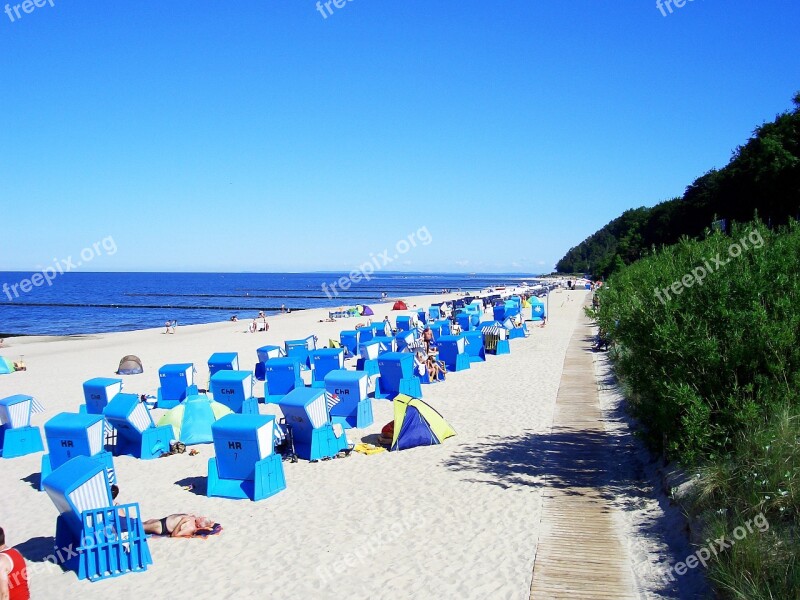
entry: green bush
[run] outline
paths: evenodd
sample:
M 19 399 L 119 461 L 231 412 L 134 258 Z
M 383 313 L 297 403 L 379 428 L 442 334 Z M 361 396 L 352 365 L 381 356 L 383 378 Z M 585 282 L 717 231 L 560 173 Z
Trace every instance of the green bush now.
M 616 344 L 613 355 L 618 374 L 628 391 L 631 409 L 642 425 L 644 437 L 669 457 L 698 470 L 687 509 L 701 525 L 701 547 L 710 547 L 719 537 L 731 540 L 733 532 L 758 518 L 769 528 L 758 528 L 710 558 L 707 571 L 719 597 L 741 600 L 770 600 L 800 597 L 800 403 L 798 397 L 800 378 L 800 281 L 797 271 L 800 255 L 800 226 L 794 222 L 774 233 L 758 222 L 735 229 L 731 237 L 715 231 L 702 241 L 683 240 L 621 270 L 599 293 L 600 306 L 592 315 Z M 717 256 L 731 260 L 708 273 L 701 282 L 667 293 L 663 290 Z M 745 238 L 750 246 L 734 258 L 728 254 L 730 246 Z
M 615 358 L 618 372 L 631 392 L 631 409 L 644 427 L 645 438 L 672 458 L 689 465 L 728 453 L 741 432 L 763 426 L 770 416 L 785 406 L 798 405 L 800 370 L 800 278 L 797 271 L 800 254 L 800 227 L 794 222 L 780 232 L 773 232 L 757 222 L 736 228 L 730 236 L 716 231 L 699 241 L 685 239 L 631 265 L 612 277 L 599 293 L 600 306 L 595 317 L 619 348 Z M 736 258 L 728 253 L 734 243 L 742 250 Z M 713 259 L 728 261 L 721 265 Z

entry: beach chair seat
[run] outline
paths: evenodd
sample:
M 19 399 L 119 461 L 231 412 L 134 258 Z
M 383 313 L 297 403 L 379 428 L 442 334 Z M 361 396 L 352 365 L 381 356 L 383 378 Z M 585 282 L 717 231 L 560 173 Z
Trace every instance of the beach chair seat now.
M 305 387 L 301 374 L 301 365 L 299 357 L 295 356 L 287 356 L 285 357 L 271 359 L 265 363 L 265 377 L 266 377 L 264 389 L 266 403 L 275 403 L 282 397 L 295 389 Z
M 325 378 L 328 373 L 332 371 L 344 368 L 344 348 L 323 348 L 315 350 L 311 353 L 311 358 L 313 370 L 312 377 L 312 387 L 325 388 Z
M 428 325 L 433 334 L 435 340 L 442 336 L 451 335 L 451 322 L 448 320 L 442 319 L 433 322 Z
M 216 372 L 224 370 L 230 370 L 234 371 L 239 370 L 239 364 L 238 353 L 234 352 L 219 352 L 211 355 L 207 363 L 209 371 L 209 380 Z
M 145 571 L 152 561 L 138 504 L 134 503 L 114 506 L 107 471 L 97 461 L 85 456 L 76 456 L 59 466 L 43 480 L 43 487 L 59 512 L 56 524 L 55 547 L 62 549 L 73 549 L 61 564 L 64 569 L 75 571 L 79 579 L 97 581 L 130 573 Z
M 397 341 L 395 337 L 379 336 L 375 336 L 372 340 L 373 343 L 379 344 L 379 356 L 384 353 L 389 352 L 397 352 Z
M 217 372 L 211 377 L 210 389 L 215 401 L 224 405 L 236 414 L 259 414 L 258 399 L 254 396 L 255 378 L 253 372 L 237 370 L 222 370 Z
M 481 362 L 486 361 L 486 352 L 484 344 L 484 337 L 482 332 L 478 329 L 462 333 L 466 340 L 466 346 L 465 351 L 471 362 Z
M 197 387 L 194 383 L 194 376 L 196 372 L 192 363 L 179 363 L 177 364 L 169 364 L 162 366 L 159 370 L 159 378 L 160 386 L 157 393 L 157 407 L 161 409 L 169 409 L 173 408 L 185 400 L 187 396 L 197 394 Z
M 395 345 L 396 351 L 403 352 L 407 352 L 411 351 L 411 346 L 417 341 L 417 329 L 407 331 L 405 330 L 398 332 L 395 336 Z
M 158 458 L 164 453 L 169 452 L 171 440 L 175 438 L 173 428 L 169 425 L 156 427 L 147 404 L 141 401 L 136 394 L 117 394 L 104 410 L 105 419 L 117 430 L 116 441 L 112 451 L 116 455 L 130 455 L 143 460 Z
M 265 381 L 265 363 L 272 358 L 280 358 L 285 356 L 285 353 L 282 347 L 273 345 L 268 345 L 256 349 L 258 360 L 254 368 L 254 374 L 257 381 Z
M 246 415 L 232 414 L 221 418 L 211 426 L 216 457 L 209 459 L 208 465 L 207 496 L 211 496 L 258 501 L 272 496 L 287 488 L 281 455 L 275 452 L 276 430 L 277 426 L 273 415 Z
M 112 454 L 105 449 L 105 436 L 106 422 L 104 416 L 98 415 L 64 412 L 56 415 L 46 422 L 44 427 L 48 450 L 48 454 L 43 455 L 41 462 L 40 490 L 44 489 L 43 485 L 46 478 L 50 473 L 76 456 L 83 456 L 93 459 L 105 469 L 111 482 L 116 484 L 116 479 Z
M 462 335 L 452 335 L 448 336 L 443 336 L 438 339 L 439 360 L 441 360 L 449 371 L 455 372 L 465 370 L 470 368 L 470 361 L 469 357 L 466 353 L 466 337 Z
M 380 397 L 392 399 L 399 394 L 405 394 L 418 398 L 423 397 L 419 379 L 414 373 L 414 356 L 410 353 L 391 352 L 382 354 L 378 359 L 378 363 L 380 374 L 379 384 L 380 388 Z
M 350 356 L 357 356 L 359 352 L 359 346 L 361 342 L 361 333 L 360 328 L 356 330 L 345 330 L 340 333 L 340 342 L 342 346 L 346 348 Z
M 366 428 L 374 422 L 371 400 L 368 396 L 368 375 L 363 372 L 340 369 L 331 371 L 326 374 L 324 382 L 326 392 L 331 396 L 327 400 L 332 424 L 339 423 L 345 428 Z
M 296 454 L 299 457 L 312 462 L 332 458 L 349 449 L 344 429 L 340 424 L 331 423 L 325 390 L 312 388 L 294 389 L 277 402 L 285 418 L 286 427 L 290 428 Z
M 43 451 L 43 442 L 39 428 L 31 425 L 31 414 L 44 411 L 43 407 L 30 396 L 24 395 L 15 395 L 0 399 L 0 458 L 9 459 Z
M 85 403 L 79 408 L 79 412 L 85 412 L 89 414 L 102 415 L 105 408 L 112 399 L 118 394 L 122 392 L 122 379 L 112 378 L 93 378 L 83 383 L 83 388 Z
M 398 332 L 407 332 L 416 329 L 416 315 L 401 315 L 396 317 L 396 327 Z
M 380 397 L 380 388 L 379 384 L 380 372 L 377 359 L 381 352 L 381 343 L 370 340 L 359 345 L 359 355 L 356 364 L 356 370 L 367 374 L 368 378 L 368 392 L 373 394 L 375 398 Z
M 485 352 L 488 354 L 501 355 L 510 353 L 510 346 L 507 337 L 507 331 L 500 323 L 482 324 L 481 329 L 484 339 Z
M 316 345 L 317 337 L 312 335 L 305 338 L 294 340 L 288 340 L 284 342 L 286 357 L 297 357 L 302 370 L 307 370 L 311 368 L 311 360 L 310 353 L 316 349 Z

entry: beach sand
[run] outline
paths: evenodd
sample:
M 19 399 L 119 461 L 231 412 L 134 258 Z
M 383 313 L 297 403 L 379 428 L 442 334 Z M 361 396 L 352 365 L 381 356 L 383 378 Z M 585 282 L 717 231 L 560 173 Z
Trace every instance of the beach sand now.
M 9 545 L 21 545 L 25 555 L 34 556 L 31 587 L 34 598 L 92 598 L 150 596 L 175 599 L 290 597 L 333 598 L 469 598 L 528 599 L 540 519 L 541 482 L 527 465 L 536 459 L 522 441 L 550 427 L 565 351 L 588 292 L 559 290 L 551 294 L 549 325 L 532 327 L 529 338 L 512 340 L 510 356 L 490 356 L 467 371 L 449 374 L 446 382 L 422 387 L 424 399 L 440 411 L 458 433 L 442 445 L 367 456 L 355 453 L 349 457 L 318 463 L 284 463 L 288 489 L 257 503 L 204 496 L 207 461 L 213 454 L 213 445 L 200 445 L 198 456 L 178 455 L 147 462 L 121 456 L 114 460 L 123 502 L 139 502 L 144 518 L 158 518 L 176 511 L 211 516 L 225 527 L 221 535 L 205 540 L 149 539 L 154 564 L 145 572 L 89 584 L 42 561 L 51 552 L 57 511 L 45 493 L 36 492 L 41 454 L 0 462 L 0 523 L 6 530 Z M 83 401 L 82 382 L 93 377 L 114 376 L 119 359 L 133 353 L 143 360 L 145 373 L 123 378 L 125 392 L 156 394 L 159 367 L 165 363 L 194 362 L 200 388 L 209 380 L 206 362 L 212 352 L 239 352 L 241 368 L 253 369 L 257 347 L 316 334 L 321 345 L 365 318 L 320 323 L 328 311 L 313 310 L 272 317 L 269 333 L 245 333 L 250 321 L 179 327 L 173 336 L 158 329 L 70 338 L 11 338 L 0 354 L 15 360 L 23 354 L 29 370 L 0 377 L 0 398 L 19 392 L 37 397 L 47 411 L 32 418 L 38 426 L 60 411 L 75 411 Z M 391 402 L 374 400 L 375 424 L 366 430 L 348 430 L 349 441 L 371 440 L 393 416 Z M 406 313 L 390 312 L 391 303 L 376 304 L 373 321 Z M 427 306 L 433 297 L 407 298 L 409 305 Z

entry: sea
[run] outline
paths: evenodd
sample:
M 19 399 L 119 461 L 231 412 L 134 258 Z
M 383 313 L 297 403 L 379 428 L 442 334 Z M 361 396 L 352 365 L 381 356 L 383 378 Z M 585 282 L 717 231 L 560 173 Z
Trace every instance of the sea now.
M 477 292 L 483 289 L 534 281 L 533 275 L 509 274 L 377 273 L 368 281 L 363 280 L 329 298 L 324 290 L 347 273 L 124 273 L 70 272 L 59 275 L 48 284 L 37 278 L 40 286 L 18 285 L 24 280 L 32 280 L 32 273 L 0 272 L 0 337 L 19 335 L 75 335 L 134 330 L 162 327 L 167 320 L 177 320 L 178 326 L 224 321 L 235 315 L 241 320 L 252 320 L 261 310 L 269 315 L 280 313 L 282 307 L 292 311 L 315 308 L 329 308 L 380 303 L 384 294 L 391 301 L 408 296 L 439 293 L 444 290 Z

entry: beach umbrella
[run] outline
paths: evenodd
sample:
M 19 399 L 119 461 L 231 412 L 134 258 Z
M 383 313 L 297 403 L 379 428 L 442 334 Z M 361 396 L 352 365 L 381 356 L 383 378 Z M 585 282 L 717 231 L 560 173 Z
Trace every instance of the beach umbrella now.
M 182 403 L 165 413 L 158 421 L 158 426 L 169 425 L 173 427 L 176 438 L 187 446 L 197 444 L 213 442 L 211 425 L 222 417 L 234 412 L 221 403 L 215 402 L 205 395 L 194 395 L 186 398 Z

